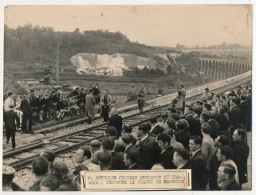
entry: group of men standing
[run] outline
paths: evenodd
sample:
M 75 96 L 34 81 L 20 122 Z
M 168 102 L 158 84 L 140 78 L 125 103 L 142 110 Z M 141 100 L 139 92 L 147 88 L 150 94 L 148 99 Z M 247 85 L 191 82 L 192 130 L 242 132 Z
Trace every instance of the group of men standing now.
M 12 141 L 12 149 L 15 149 L 16 145 L 15 141 L 15 137 L 16 127 L 20 127 L 20 119 L 16 111 L 14 111 L 15 105 L 13 98 L 13 94 L 12 92 L 8 92 L 8 96 L 4 103 L 4 114 L 3 112 L 4 118 L 4 122 L 6 130 L 6 135 L 7 139 L 6 143 L 8 144 L 11 137 Z M 30 133 L 33 134 L 32 127 L 32 112 L 31 101 L 33 101 L 33 100 L 30 93 L 27 93 L 24 99 L 21 100 L 20 105 L 20 109 L 22 112 L 22 132 L 26 133 Z M 29 123 L 29 128 L 27 132 L 27 129 L 27 120 Z

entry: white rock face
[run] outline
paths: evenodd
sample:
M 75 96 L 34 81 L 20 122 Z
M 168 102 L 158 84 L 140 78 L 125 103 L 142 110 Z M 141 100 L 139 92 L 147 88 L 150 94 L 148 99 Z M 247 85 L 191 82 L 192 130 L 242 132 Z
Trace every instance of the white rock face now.
M 123 56 L 119 54 L 115 54 L 111 55 L 105 54 L 101 55 L 99 54 L 95 54 L 79 53 L 71 58 L 70 60 L 74 68 L 76 68 L 77 71 L 80 75 L 82 72 L 86 73 L 88 68 L 94 68 L 99 72 L 102 70 L 110 70 L 123 68 L 124 69 L 128 69 L 128 67 L 129 66 L 125 65 Z

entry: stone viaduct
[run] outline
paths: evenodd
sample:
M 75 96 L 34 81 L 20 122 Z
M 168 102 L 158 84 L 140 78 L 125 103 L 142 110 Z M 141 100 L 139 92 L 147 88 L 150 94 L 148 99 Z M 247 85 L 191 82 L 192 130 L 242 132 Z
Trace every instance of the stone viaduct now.
M 238 75 L 251 70 L 251 65 L 245 62 L 232 61 L 223 59 L 205 58 L 198 58 L 198 67 L 200 72 L 211 81 L 215 81 L 225 79 L 233 76 Z

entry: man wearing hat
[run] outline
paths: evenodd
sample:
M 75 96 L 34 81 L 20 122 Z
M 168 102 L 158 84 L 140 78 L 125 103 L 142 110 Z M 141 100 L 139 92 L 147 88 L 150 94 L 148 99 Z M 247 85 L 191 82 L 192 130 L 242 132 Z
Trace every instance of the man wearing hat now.
M 3 165 L 2 168 L 2 190 L 5 191 L 22 191 L 24 190 L 20 188 L 17 184 L 13 182 L 14 175 L 16 171 L 15 170 L 13 167 L 5 165 Z
M 12 149 L 15 149 L 16 146 L 15 141 L 15 137 L 16 127 L 20 125 L 19 123 L 20 123 L 17 113 L 14 110 L 14 106 L 12 103 L 9 107 L 8 111 L 4 113 L 4 120 L 6 131 L 7 140 L 6 142 L 8 145 L 10 137 L 12 138 Z M 15 122 L 16 120 L 16 124 Z

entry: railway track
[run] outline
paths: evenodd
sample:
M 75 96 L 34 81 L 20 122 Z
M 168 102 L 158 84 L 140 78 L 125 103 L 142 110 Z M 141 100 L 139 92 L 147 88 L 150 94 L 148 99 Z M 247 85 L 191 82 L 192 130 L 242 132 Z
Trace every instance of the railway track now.
M 52 150 L 58 157 L 58 155 L 72 151 L 80 147 L 80 146 L 89 144 L 91 140 L 98 139 L 102 139 L 105 135 L 105 131 L 107 127 L 107 123 L 102 123 L 89 126 L 86 124 L 80 126 L 79 130 L 68 134 L 54 137 L 50 139 L 41 140 L 35 143 L 26 145 L 15 150 L 9 151 L 3 153 L 3 164 L 7 164 L 14 167 L 16 170 L 20 170 L 24 168 L 32 162 L 39 155 L 41 151 L 46 150 Z M 150 115 L 155 115 L 160 116 L 162 112 L 166 112 L 170 102 L 172 98 L 177 95 L 169 95 L 168 97 L 164 97 L 158 98 L 158 101 L 149 103 L 149 105 L 144 112 L 138 112 L 136 107 L 136 111 L 132 110 L 128 112 L 123 112 L 123 123 L 128 123 L 132 125 L 132 126 L 136 126 L 147 121 L 148 121 Z M 226 82 L 221 86 L 217 83 L 215 87 L 210 85 L 206 86 L 211 86 L 212 92 L 217 93 L 228 91 L 237 86 L 241 85 L 252 78 L 245 76 L 243 78 L 235 80 L 233 78 L 232 82 Z M 201 95 L 205 87 L 201 86 L 202 90 L 198 90 L 192 89 L 188 94 L 187 90 L 187 101 L 193 101 Z

